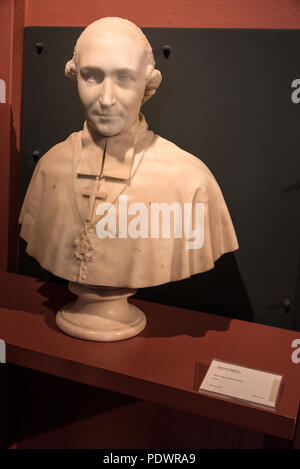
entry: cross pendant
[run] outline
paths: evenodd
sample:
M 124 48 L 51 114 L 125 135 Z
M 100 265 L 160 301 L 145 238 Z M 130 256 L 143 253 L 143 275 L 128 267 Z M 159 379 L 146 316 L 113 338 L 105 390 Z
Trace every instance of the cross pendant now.
M 90 222 L 91 221 L 94 209 L 94 207 L 96 199 L 100 199 L 105 200 L 107 196 L 107 194 L 106 193 L 95 190 L 96 191 L 88 190 L 82 193 L 83 196 L 88 196 L 90 199 L 89 210 L 89 214 L 87 218 L 86 216 L 86 221 Z

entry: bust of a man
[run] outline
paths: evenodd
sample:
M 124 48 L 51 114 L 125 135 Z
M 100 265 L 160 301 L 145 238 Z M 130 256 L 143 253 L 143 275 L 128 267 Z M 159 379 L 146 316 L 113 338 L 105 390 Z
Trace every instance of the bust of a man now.
M 236 250 L 238 246 L 233 226 L 220 189 L 209 169 L 197 158 L 149 130 L 144 117 L 140 112 L 141 105 L 154 94 L 161 81 L 161 74 L 156 68 L 151 46 L 142 31 L 131 22 L 118 18 L 103 18 L 89 25 L 77 40 L 73 57 L 66 65 L 66 75 L 77 84 L 79 96 L 85 110 L 86 119 L 82 131 L 73 133 L 64 141 L 54 146 L 42 157 L 37 165 L 27 192 L 20 215 L 21 235 L 27 242 L 27 252 L 49 271 L 76 284 L 136 289 L 182 279 L 213 268 L 215 260 L 225 253 Z

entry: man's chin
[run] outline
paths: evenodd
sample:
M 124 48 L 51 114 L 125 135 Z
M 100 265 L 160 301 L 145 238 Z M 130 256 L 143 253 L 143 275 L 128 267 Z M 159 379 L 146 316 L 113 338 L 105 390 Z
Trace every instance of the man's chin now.
M 93 124 L 93 128 L 100 134 L 105 137 L 111 137 L 117 135 L 122 132 L 122 128 L 121 126 L 103 125 L 99 125 L 99 123 L 95 124 Z

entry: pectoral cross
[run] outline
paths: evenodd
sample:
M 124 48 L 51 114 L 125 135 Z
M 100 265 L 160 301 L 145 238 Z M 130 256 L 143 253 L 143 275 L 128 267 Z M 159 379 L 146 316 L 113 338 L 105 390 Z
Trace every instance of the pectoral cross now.
M 86 221 L 90 222 L 91 221 L 94 209 L 94 207 L 96 199 L 100 199 L 105 200 L 107 196 L 107 194 L 103 192 L 100 191 L 98 186 L 97 184 L 96 190 L 87 190 L 81 194 L 84 196 L 88 196 L 90 199 L 89 210 L 89 214 L 87 218 L 86 216 Z

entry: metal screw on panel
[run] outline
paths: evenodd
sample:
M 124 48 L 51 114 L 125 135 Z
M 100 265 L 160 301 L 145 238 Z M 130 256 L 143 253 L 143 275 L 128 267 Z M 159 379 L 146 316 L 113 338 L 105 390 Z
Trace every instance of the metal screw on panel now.
M 37 54 L 39 55 L 43 52 L 44 46 L 45 45 L 41 42 L 38 42 L 34 45 L 36 46 Z
M 36 150 L 32 152 L 32 157 L 34 162 L 37 163 L 41 157 L 41 155 L 39 151 L 37 150 Z
M 289 314 L 291 309 L 291 303 L 290 299 L 283 299 L 282 301 L 282 305 L 284 310 L 286 314 Z
M 170 55 L 171 51 L 171 50 L 170 46 L 166 45 L 162 47 L 163 53 L 165 58 L 168 59 Z

